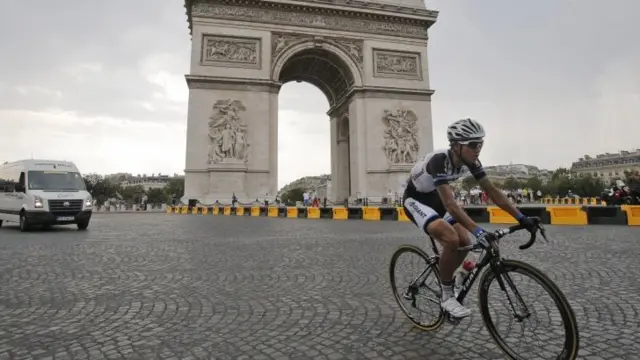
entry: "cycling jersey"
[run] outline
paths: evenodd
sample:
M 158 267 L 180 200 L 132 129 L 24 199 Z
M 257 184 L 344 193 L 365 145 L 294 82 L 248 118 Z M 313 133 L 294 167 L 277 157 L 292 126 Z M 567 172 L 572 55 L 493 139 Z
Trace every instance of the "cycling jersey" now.
M 469 166 L 463 166 L 457 168 L 453 167 L 451 150 L 437 150 L 427 154 L 415 164 L 411 171 L 403 197 L 403 207 L 408 218 L 415 224 L 426 231 L 428 225 L 433 221 L 439 218 L 443 218 L 451 224 L 455 223 L 454 219 L 448 214 L 440 196 L 436 191 L 436 187 L 459 179 L 470 173 L 477 180 L 484 178 L 486 174 L 479 160 Z
M 443 184 L 447 184 L 451 181 L 455 181 L 469 173 L 474 176 L 477 181 L 486 176 L 483 168 L 479 160 L 469 166 L 471 167 L 463 166 L 458 168 L 454 168 L 451 158 L 451 150 L 437 150 L 427 154 L 419 161 L 413 167 L 410 174 L 410 182 L 412 182 L 418 192 L 426 193 L 435 191 L 437 186 Z

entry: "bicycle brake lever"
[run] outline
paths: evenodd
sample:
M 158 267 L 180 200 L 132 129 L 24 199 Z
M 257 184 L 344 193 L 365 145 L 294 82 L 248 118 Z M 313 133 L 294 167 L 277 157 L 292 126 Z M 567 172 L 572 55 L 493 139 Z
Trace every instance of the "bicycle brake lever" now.
M 546 230 L 539 223 L 538 228 L 543 239 L 548 243 L 549 241 L 546 235 Z

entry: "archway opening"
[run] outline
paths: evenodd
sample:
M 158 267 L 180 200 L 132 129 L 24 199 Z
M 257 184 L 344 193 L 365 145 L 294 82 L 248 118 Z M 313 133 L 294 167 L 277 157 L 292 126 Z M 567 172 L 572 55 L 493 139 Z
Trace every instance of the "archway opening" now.
M 295 189 L 301 189 L 311 194 L 311 201 L 315 195 L 322 204 L 326 198 L 329 203 L 343 200 L 351 195 L 351 177 L 348 111 L 336 109 L 349 94 L 354 82 L 354 77 L 350 69 L 340 57 L 330 51 L 318 48 L 313 48 L 300 51 L 289 58 L 282 67 L 276 79 L 283 84 L 278 97 L 278 188 L 281 195 Z

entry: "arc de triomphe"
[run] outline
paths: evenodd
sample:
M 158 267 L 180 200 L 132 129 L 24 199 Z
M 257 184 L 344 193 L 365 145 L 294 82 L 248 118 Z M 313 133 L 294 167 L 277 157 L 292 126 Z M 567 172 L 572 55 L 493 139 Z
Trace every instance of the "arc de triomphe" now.
M 433 147 L 430 98 L 433 93 L 429 85 L 427 54 L 428 28 L 436 22 L 437 12 L 426 9 L 422 0 L 305 0 L 184 0 L 192 39 L 190 74 L 186 76 L 189 92 L 184 200 L 196 199 L 205 204 L 228 201 L 234 192 L 240 201 L 262 199 L 277 194 L 277 160 L 278 92 L 283 84 L 292 81 L 305 81 L 318 87 L 328 98 L 330 106 L 332 198 L 332 202 L 351 196 L 382 197 L 390 191 L 400 191 L 413 162 Z M 313 144 L 301 142 L 298 152 L 315 152 Z

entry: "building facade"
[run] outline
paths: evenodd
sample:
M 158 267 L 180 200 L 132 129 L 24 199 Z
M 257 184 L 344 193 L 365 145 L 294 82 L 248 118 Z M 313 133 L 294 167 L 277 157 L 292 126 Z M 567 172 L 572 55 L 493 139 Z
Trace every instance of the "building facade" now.
M 599 154 L 594 157 L 587 155 L 578 159 L 578 161 L 573 163 L 571 167 L 571 173 L 579 177 L 587 175 L 591 175 L 592 177 L 601 179 L 606 182 L 609 182 L 616 179 L 624 179 L 625 175 L 625 171 L 629 171 L 640 170 L 640 148 L 633 151 L 621 151 L 618 153 L 611 153 Z
M 491 181 L 498 182 L 502 182 L 509 178 L 513 178 L 520 181 L 525 181 L 533 177 L 537 177 L 545 184 L 551 177 L 552 171 L 541 169 L 535 166 L 523 164 L 510 164 L 508 165 L 485 166 L 484 168 L 487 175 Z

